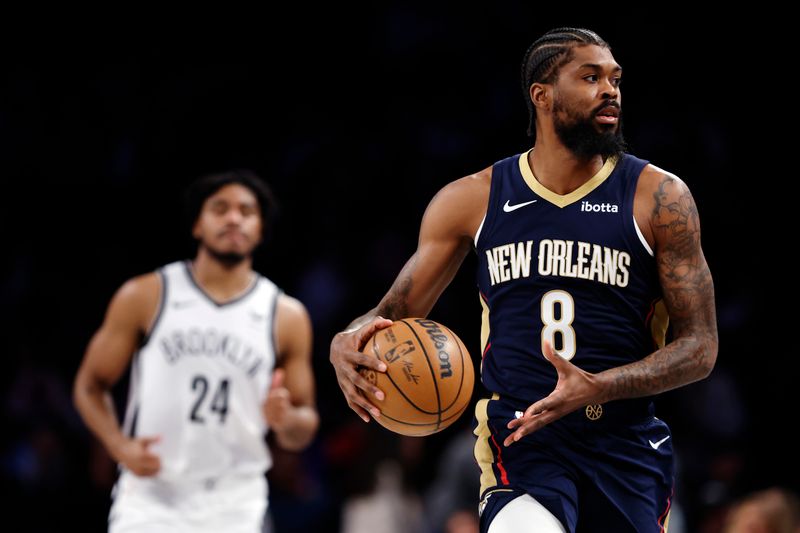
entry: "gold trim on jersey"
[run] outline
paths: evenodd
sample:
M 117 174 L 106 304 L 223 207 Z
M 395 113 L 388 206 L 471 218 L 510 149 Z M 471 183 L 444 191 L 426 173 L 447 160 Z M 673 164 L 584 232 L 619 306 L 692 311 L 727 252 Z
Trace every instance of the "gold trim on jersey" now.
M 488 426 L 488 415 L 487 410 L 490 399 L 482 399 L 477 402 L 475 409 L 475 414 L 478 424 L 473 433 L 477 437 L 474 449 L 474 455 L 477 463 L 481 471 L 480 480 L 480 489 L 479 494 L 483 494 L 486 489 L 498 485 L 492 466 L 496 461 L 489 442 L 491 436 L 491 432 Z M 499 395 L 495 392 L 490 400 L 495 400 L 499 399 Z
M 490 328 L 489 315 L 490 311 L 488 306 L 483 297 L 479 291 L 479 298 L 482 308 L 482 319 L 480 337 L 481 361 L 480 368 L 482 372 L 483 359 L 487 345 L 490 333 Z
M 663 525 L 663 531 L 664 533 L 668 533 L 669 523 L 671 515 L 671 508 L 670 511 L 668 513 Z
M 655 308 L 651 319 L 650 328 L 652 337 L 656 345 L 659 349 L 665 347 L 666 334 L 669 322 L 669 316 L 665 305 L 663 299 L 659 299 L 655 304 Z
M 528 155 L 533 149 L 520 155 L 518 162 L 520 170 L 525 181 L 530 188 L 539 196 L 557 206 L 563 208 L 583 198 L 605 181 L 614 169 L 617 162 L 617 157 L 609 157 L 599 171 L 585 183 L 570 193 L 564 195 L 560 195 L 548 189 L 540 183 L 533 173 L 528 161 Z

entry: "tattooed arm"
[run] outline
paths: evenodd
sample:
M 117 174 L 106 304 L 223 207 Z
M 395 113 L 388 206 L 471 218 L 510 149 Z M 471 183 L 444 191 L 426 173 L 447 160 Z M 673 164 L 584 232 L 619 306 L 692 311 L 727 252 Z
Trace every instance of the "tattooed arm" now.
M 521 418 L 510 421 L 507 427 L 515 431 L 503 442 L 506 446 L 575 410 L 586 405 L 607 402 L 613 400 L 654 395 L 704 378 L 710 373 L 716 360 L 718 343 L 712 278 L 701 247 L 699 218 L 696 205 L 686 185 L 676 177 L 650 165 L 643 172 L 638 185 L 634 207 L 634 215 L 645 238 L 654 250 L 663 296 L 673 327 L 674 341 L 637 362 L 593 374 L 586 372 L 555 354 L 550 344 L 543 345 L 543 354 L 556 368 L 558 380 L 555 390 L 549 395 L 530 406 Z
M 350 406 L 364 421 L 369 422 L 368 412 L 377 417 L 381 412 L 361 394 L 359 389 L 371 392 L 381 400 L 384 394 L 358 374 L 357 367 L 362 366 L 383 372 L 386 366 L 375 358 L 359 353 L 365 342 L 378 330 L 391 325 L 391 320 L 412 316 L 423 317 L 427 315 L 445 288 L 452 280 L 472 245 L 472 239 L 485 213 L 488 200 L 491 168 L 461 179 L 444 187 L 432 200 L 426 210 L 421 225 L 417 250 L 405 265 L 387 293 L 374 309 L 352 322 L 348 328 L 334 337 L 330 349 L 330 360 L 336 372 L 338 382 Z
M 709 375 L 715 363 L 718 345 L 713 281 L 701 247 L 699 215 L 694 200 L 687 186 L 675 176 L 649 165 L 641 177 L 643 181 L 637 194 L 640 212 L 649 208 L 645 234 L 654 249 L 664 299 L 672 325 L 674 341 L 640 361 L 601 373 L 602 385 L 605 392 L 603 401 L 652 395 L 702 379 Z M 645 198 L 640 197 L 649 193 L 651 199 Z

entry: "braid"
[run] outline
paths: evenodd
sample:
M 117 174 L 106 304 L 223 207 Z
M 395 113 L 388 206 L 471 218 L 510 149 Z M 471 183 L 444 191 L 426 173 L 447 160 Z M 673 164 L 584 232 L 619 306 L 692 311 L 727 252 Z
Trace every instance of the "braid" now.
M 525 53 L 521 68 L 522 89 L 526 100 L 529 113 L 529 120 L 528 135 L 533 137 L 535 133 L 535 121 L 536 117 L 535 108 L 529 94 L 530 87 L 534 83 L 552 83 L 557 79 L 560 68 L 573 59 L 573 47 L 591 44 L 609 48 L 608 44 L 596 33 L 585 29 L 564 27 L 551 30 L 534 42 Z

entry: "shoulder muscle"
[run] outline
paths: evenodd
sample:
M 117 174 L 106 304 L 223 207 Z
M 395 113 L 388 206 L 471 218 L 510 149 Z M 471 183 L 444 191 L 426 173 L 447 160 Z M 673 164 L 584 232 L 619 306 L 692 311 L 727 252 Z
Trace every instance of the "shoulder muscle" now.
M 456 180 L 443 187 L 434 197 L 429 204 L 422 221 L 422 230 L 432 230 L 446 233 L 452 236 L 473 238 L 486 212 L 489 196 L 492 168 L 490 167 L 477 173 Z
M 87 349 L 78 375 L 109 387 L 119 379 L 142 338 L 148 331 L 157 311 L 161 284 L 159 276 L 153 273 L 131 279 L 121 286 L 112 298 L 102 325 L 92 338 Z
M 147 333 L 152 324 L 158 309 L 162 288 L 160 276 L 155 273 L 148 273 L 131 279 L 126 282 L 117 290 L 110 303 L 106 317 L 106 321 L 111 321 L 117 323 L 125 323 L 139 330 L 142 334 Z
M 643 170 L 638 182 L 634 206 L 634 213 L 637 223 L 648 242 L 654 250 L 663 245 L 665 241 L 685 230 L 691 235 L 699 235 L 699 219 L 695 203 L 687 185 L 676 175 L 650 164 Z

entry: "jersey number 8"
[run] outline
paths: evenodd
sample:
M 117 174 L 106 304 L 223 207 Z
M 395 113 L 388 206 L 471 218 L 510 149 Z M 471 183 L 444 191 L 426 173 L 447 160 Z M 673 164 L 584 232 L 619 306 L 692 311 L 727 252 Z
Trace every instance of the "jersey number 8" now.
M 576 335 L 572 326 L 575 316 L 575 307 L 573 297 L 564 290 L 553 290 L 546 293 L 541 300 L 541 318 L 543 325 L 541 333 L 542 342 L 547 340 L 559 356 L 566 360 L 570 360 L 576 354 Z M 557 333 L 562 342 L 556 343 Z M 558 307 L 558 319 L 556 311 Z

